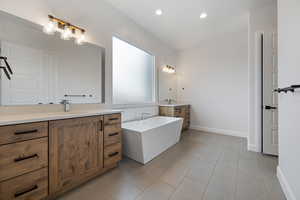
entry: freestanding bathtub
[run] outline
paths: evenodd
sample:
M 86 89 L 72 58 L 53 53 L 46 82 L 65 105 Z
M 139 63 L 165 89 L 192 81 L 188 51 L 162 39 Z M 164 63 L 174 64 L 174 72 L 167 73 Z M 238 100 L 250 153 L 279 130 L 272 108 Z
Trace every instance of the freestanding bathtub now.
M 158 116 L 147 119 L 138 121 L 126 122 L 122 124 L 123 132 L 123 154 L 126 156 L 143 164 L 145 164 L 172 146 L 179 142 L 180 138 L 183 121 L 183 118 L 164 117 Z

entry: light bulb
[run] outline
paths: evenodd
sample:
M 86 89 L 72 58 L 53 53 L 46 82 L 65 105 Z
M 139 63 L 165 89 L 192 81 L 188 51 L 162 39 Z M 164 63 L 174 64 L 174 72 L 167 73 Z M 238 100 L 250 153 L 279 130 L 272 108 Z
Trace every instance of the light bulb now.
M 200 17 L 201 19 L 205 19 L 207 17 L 207 13 L 203 12 L 204 13 L 201 13 Z
M 55 30 L 55 24 L 51 19 L 44 27 L 43 29 L 44 33 L 51 35 L 54 34 Z
M 83 31 L 80 36 L 76 38 L 76 44 L 81 45 L 85 42 L 85 36 Z
M 71 29 L 67 26 L 65 26 L 64 30 L 61 34 L 61 39 L 65 40 L 69 40 L 71 37 L 72 33 Z
M 164 66 L 162 70 L 162 71 L 167 73 L 168 71 L 168 70 L 167 66 Z
M 163 13 L 161 9 L 157 9 L 155 12 L 155 14 L 159 16 L 163 14 L 161 13 Z

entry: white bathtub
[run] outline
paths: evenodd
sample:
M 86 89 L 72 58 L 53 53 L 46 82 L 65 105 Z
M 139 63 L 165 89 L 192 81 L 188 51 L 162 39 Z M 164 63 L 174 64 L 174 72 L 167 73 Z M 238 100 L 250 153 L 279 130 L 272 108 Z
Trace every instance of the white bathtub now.
M 180 138 L 183 120 L 182 118 L 164 117 L 159 116 L 143 120 L 130 122 L 126 122 L 122 124 L 123 132 L 123 154 L 128 157 L 141 163 L 145 164 L 172 146 L 179 142 Z

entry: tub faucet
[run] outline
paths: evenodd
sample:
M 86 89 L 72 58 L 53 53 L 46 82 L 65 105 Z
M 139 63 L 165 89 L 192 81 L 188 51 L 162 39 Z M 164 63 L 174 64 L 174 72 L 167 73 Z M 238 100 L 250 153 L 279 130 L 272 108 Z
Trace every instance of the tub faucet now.
M 62 100 L 61 103 L 62 104 L 64 105 L 64 110 L 65 112 L 69 112 L 70 110 L 70 100 Z
M 151 113 L 141 113 L 141 120 L 144 120 L 146 118 L 144 117 L 148 115 L 149 116 L 151 116 Z

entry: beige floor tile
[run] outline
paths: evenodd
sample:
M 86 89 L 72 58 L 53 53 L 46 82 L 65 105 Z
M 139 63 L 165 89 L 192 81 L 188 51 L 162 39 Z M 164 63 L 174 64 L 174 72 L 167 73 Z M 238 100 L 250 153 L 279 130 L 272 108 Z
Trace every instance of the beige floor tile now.
M 235 196 L 235 191 L 236 183 L 234 179 L 234 177 L 226 177 L 226 178 L 223 176 L 216 176 L 211 179 L 204 196 L 204 199 L 202 200 L 234 200 Z
M 247 174 L 243 172 L 239 171 L 238 174 L 237 180 L 236 195 L 236 199 L 247 200 L 268 200 L 268 196 L 267 195 L 268 193 L 267 188 L 263 180 L 252 175 Z
M 174 187 L 177 187 L 182 181 L 186 174 L 189 170 L 189 169 L 186 163 L 182 162 L 184 163 L 178 163 L 168 169 L 167 170 L 163 175 L 161 178 L 161 180 L 165 182 Z
M 203 160 L 199 162 L 198 165 L 196 165 L 190 168 L 191 169 L 187 172 L 186 177 L 187 178 L 193 181 L 198 182 L 202 184 L 207 184 L 213 173 L 215 167 L 215 163 L 214 162 L 210 162 L 204 161 Z
M 219 161 L 216 166 L 212 177 L 209 182 L 209 184 L 205 193 L 204 200 L 234 200 L 235 196 L 235 192 L 237 180 L 237 163 L 231 162 L 225 161 L 227 162 L 221 161 Z
M 165 171 L 165 169 L 157 168 L 153 168 L 153 169 L 145 171 L 136 171 L 135 173 L 131 174 L 131 180 L 134 184 L 134 185 L 138 186 L 140 190 L 144 190 L 155 182 L 161 178 Z
M 148 188 L 139 196 L 138 196 L 137 200 L 168 200 L 173 192 L 175 191 L 175 189 L 169 185 L 161 181 L 158 181 L 153 184 Z
M 146 165 L 140 164 L 126 157 L 121 161 L 119 167 L 103 175 L 98 177 L 83 185 L 60 197 L 59 200 L 145 200 L 165 200 L 169 199 L 174 200 L 286 200 L 276 176 L 276 168 L 278 164 L 278 159 L 273 157 L 266 156 L 256 153 L 247 151 L 247 141 L 240 138 L 196 131 L 186 131 L 180 142 L 166 151 Z
M 81 186 L 80 187 L 70 191 L 58 198 L 58 200 L 83 200 L 81 199 L 90 200 L 110 200 L 111 198 L 111 196 L 103 189 L 99 188 L 96 186 L 97 180 L 94 180 L 90 182 Z
M 276 200 L 286 200 L 285 196 L 282 190 L 279 182 L 277 177 L 275 176 L 271 177 L 266 177 L 266 178 L 265 182 L 268 193 L 267 196 L 268 194 L 269 199 Z
M 182 183 L 179 186 L 171 197 L 170 199 L 173 200 L 201 200 L 202 197 L 207 186 L 207 184 L 205 184 L 198 182 L 193 181 L 188 179 L 184 179 Z

